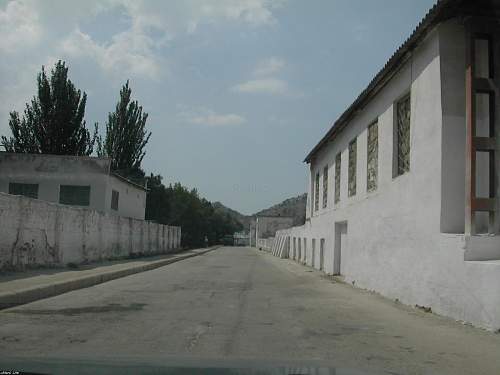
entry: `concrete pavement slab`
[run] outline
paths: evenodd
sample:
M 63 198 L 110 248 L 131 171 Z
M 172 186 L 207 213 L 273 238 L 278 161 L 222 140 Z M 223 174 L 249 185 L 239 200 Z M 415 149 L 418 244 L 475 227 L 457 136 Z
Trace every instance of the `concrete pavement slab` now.
M 185 252 L 166 255 L 162 257 L 146 258 L 118 263 L 114 263 L 110 265 L 95 266 L 89 269 L 75 270 L 61 269 L 47 274 L 35 275 L 28 274 L 26 278 L 20 274 L 12 280 L 8 280 L 13 276 L 6 276 L 8 281 L 3 281 L 0 277 L 0 309 L 8 308 L 65 293 L 74 290 L 88 287 L 133 274 L 150 270 L 157 268 L 214 250 L 219 247 L 206 248 L 191 250 Z

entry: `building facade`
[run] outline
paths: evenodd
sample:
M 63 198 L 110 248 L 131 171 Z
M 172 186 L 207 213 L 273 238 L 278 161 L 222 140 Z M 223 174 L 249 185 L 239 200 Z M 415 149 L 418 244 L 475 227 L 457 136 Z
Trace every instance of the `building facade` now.
M 18 195 L 22 195 L 51 202 L 75 206 L 79 206 L 99 211 L 143 220 L 145 216 L 146 197 L 147 189 L 142 186 L 111 172 L 111 159 L 92 157 L 61 155 L 29 154 L 0 152 L 0 192 Z
M 294 218 L 285 216 L 270 216 L 258 215 L 251 219 L 250 228 L 250 245 L 267 249 L 268 245 L 275 235 L 278 230 L 289 228 L 293 226 Z
M 34 267 L 65 267 L 68 263 L 84 264 L 106 260 L 162 254 L 173 252 L 181 249 L 181 227 L 170 226 L 99 211 L 79 206 L 63 205 L 18 195 L 7 194 L 0 192 L 0 272 L 7 270 L 22 270 Z
M 500 186 L 499 182 L 500 118 L 495 112 L 499 108 L 500 66 L 500 1 L 444 1 L 436 4 L 368 86 L 306 157 L 305 162 L 309 164 L 309 190 L 305 225 L 276 232 L 273 253 L 300 261 L 330 274 L 341 275 L 347 283 L 378 292 L 406 304 L 430 307 L 435 312 L 494 330 L 500 329 Z
M 250 242 L 249 234 L 247 232 L 241 231 L 243 232 L 235 232 L 233 236 L 234 240 L 234 245 L 237 246 L 249 246 Z

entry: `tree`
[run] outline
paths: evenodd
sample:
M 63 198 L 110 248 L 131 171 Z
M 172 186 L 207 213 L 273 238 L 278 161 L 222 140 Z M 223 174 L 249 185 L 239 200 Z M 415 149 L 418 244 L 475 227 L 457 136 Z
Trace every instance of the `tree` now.
M 9 125 L 12 133 L 10 139 L 2 135 L 1 142 L 7 152 L 56 154 L 65 155 L 90 155 L 93 151 L 94 145 L 97 135 L 97 124 L 95 124 L 94 134 L 91 136 L 84 119 L 86 100 L 86 93 L 76 89 L 72 82 L 68 78 L 68 69 L 63 61 L 57 61 L 48 79 L 44 66 L 37 77 L 38 93 L 32 98 L 31 103 L 27 103 L 22 119 L 15 110 L 10 113 Z
M 156 176 L 152 175 L 148 178 L 149 183 L 148 187 L 150 191 L 147 196 L 146 203 L 146 220 L 151 220 L 162 224 L 182 226 L 182 242 L 183 246 L 194 247 L 199 247 L 204 246 L 204 239 L 207 235 L 210 244 L 216 244 L 225 234 L 231 234 L 242 229 L 242 225 L 233 220 L 230 216 L 216 212 L 211 202 L 203 198 L 200 198 L 196 189 L 190 190 L 178 183 L 165 187 L 162 183 L 162 178 L 160 175 Z
M 151 132 L 147 133 L 145 129 L 148 114 L 143 112 L 142 107 L 138 105 L 138 101 L 131 101 L 131 91 L 128 80 L 120 91 L 120 98 L 113 113 L 109 113 L 106 125 L 106 133 L 104 142 L 98 137 L 98 155 L 111 158 L 112 164 L 112 169 L 126 176 L 133 175 L 138 173 L 143 175 L 141 168 L 141 163 L 145 155 L 145 147 L 151 135 Z
M 162 183 L 162 176 L 158 175 L 154 176 L 152 173 L 148 180 L 148 192 L 146 202 L 146 220 L 153 220 L 159 223 L 166 224 L 170 224 L 171 216 L 171 203 L 172 193 L 171 189 L 167 189 Z

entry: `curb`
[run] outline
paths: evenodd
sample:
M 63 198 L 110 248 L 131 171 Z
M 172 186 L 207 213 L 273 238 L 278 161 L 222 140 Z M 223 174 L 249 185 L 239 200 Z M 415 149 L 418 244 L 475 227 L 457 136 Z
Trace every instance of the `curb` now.
M 209 249 L 172 258 L 156 261 L 146 264 L 119 270 L 106 272 L 101 274 L 85 276 L 64 281 L 40 287 L 36 287 L 17 291 L 0 294 L 0 310 L 9 308 L 62 294 L 75 290 L 85 288 L 107 282 L 116 279 L 166 266 L 166 265 L 197 256 L 202 255 L 219 248 L 219 246 L 209 248 Z

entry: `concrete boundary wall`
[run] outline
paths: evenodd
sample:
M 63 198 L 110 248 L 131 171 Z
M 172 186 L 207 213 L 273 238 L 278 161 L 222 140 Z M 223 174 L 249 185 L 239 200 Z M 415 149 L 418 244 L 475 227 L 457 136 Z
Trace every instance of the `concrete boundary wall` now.
M 289 257 L 290 241 L 290 240 L 289 236 L 280 235 L 275 237 L 274 236 L 273 242 L 269 249 L 267 250 L 273 255 L 284 259 Z
M 466 261 L 463 256 L 466 245 L 465 235 L 461 234 L 440 234 L 435 238 L 434 246 L 428 249 L 424 247 L 411 249 L 422 256 L 421 262 L 427 266 L 429 272 L 422 274 L 419 285 L 407 284 L 407 276 L 403 272 L 407 266 L 404 262 L 413 262 L 412 267 L 418 267 L 419 264 L 396 254 L 390 259 L 385 259 L 386 263 L 398 261 L 402 266 L 399 273 L 387 268 L 379 271 L 387 281 L 387 286 L 383 287 L 364 280 L 359 275 L 348 271 L 341 275 L 346 283 L 355 282 L 356 287 L 377 292 L 386 297 L 398 300 L 402 303 L 413 306 L 417 305 L 429 307 L 437 314 L 450 317 L 459 321 L 469 322 L 476 326 L 495 331 L 500 330 L 500 260 L 480 261 Z M 320 251 L 312 251 L 311 241 L 316 240 L 317 247 L 322 237 L 322 232 L 305 225 L 276 232 L 272 254 L 278 257 L 291 259 L 329 274 L 334 274 L 330 268 L 322 268 L 324 264 L 331 264 L 335 263 L 334 252 L 334 237 L 327 238 L 324 250 L 324 261 L 320 260 Z M 435 254 L 430 260 L 423 257 L 426 251 L 431 251 Z M 404 283 L 407 288 L 403 291 L 393 287 Z M 357 247 L 348 247 L 349 252 L 357 252 Z M 303 244 L 304 240 L 309 245 L 305 250 Z M 292 246 L 295 238 L 296 246 Z
M 291 243 L 289 258 L 332 274 L 341 276 L 345 282 L 373 291 L 408 305 L 431 308 L 433 312 L 495 331 L 500 328 L 500 240 L 494 236 L 464 237 L 464 203 L 465 97 L 464 64 L 460 57 L 465 55 L 463 23 L 452 20 L 442 23 L 427 35 L 385 85 L 349 121 L 333 140 L 316 152 L 309 167 L 309 203 L 305 225 L 275 232 L 276 244 Z M 410 121 L 410 170 L 397 177 L 395 154 L 398 101 L 409 93 L 411 102 Z M 373 191 L 367 191 L 368 128 L 375 120 L 377 124 L 377 188 Z M 349 195 L 349 146 L 355 138 L 356 142 L 355 174 L 356 192 Z M 314 198 L 324 193 L 322 176 L 325 166 L 332 177 L 340 169 L 338 186 L 333 178 L 327 179 L 326 204 L 314 207 Z M 276 245 L 274 255 L 285 256 L 287 248 Z M 319 192 L 314 187 L 317 173 L 320 177 Z M 340 153 L 340 165 L 337 158 Z
M 180 248 L 181 228 L 163 225 L 151 222 L 108 214 L 85 208 L 67 206 L 30 198 L 0 193 L 0 270 L 10 268 L 20 269 L 32 266 L 59 266 L 71 263 L 76 264 L 136 255 L 159 254 L 168 253 Z
M 274 236 L 269 238 L 261 239 L 260 237 L 257 241 L 257 247 L 262 250 L 264 250 L 270 252 L 273 247 L 275 240 Z

